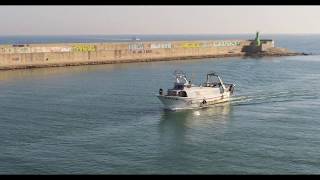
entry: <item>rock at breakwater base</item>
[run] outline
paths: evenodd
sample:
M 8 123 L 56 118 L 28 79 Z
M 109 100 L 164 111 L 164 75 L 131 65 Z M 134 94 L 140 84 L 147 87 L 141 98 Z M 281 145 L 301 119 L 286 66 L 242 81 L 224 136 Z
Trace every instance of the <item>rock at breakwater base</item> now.
M 260 51 L 249 53 L 246 54 L 246 56 L 260 57 L 269 56 L 289 56 L 306 55 L 310 55 L 307 53 L 303 53 L 291 51 L 285 48 L 272 47 L 274 48 L 270 48 L 264 51 Z

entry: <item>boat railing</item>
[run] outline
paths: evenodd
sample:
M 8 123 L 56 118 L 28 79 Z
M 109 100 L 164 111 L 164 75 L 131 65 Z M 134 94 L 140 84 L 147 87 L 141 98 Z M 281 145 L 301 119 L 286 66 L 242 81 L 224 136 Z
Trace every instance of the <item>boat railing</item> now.
M 232 93 L 233 93 L 235 85 L 233 84 L 228 83 L 224 83 L 226 89 Z

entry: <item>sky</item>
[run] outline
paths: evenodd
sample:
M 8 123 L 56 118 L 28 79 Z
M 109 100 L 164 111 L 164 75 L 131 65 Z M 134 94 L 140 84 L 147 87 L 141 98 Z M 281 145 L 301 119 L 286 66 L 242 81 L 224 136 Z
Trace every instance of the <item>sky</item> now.
M 257 31 L 267 34 L 297 34 L 320 33 L 320 6 L 0 6 L 0 35 L 98 35 L 144 34 L 244 34 L 253 33 Z

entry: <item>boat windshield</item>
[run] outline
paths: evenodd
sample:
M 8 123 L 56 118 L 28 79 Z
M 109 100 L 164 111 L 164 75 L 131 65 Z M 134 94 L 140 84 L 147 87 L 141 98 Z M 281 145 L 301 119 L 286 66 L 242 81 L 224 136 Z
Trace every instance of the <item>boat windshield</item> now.
M 178 84 L 176 83 L 174 87 L 175 90 L 181 90 L 185 87 L 184 86 L 183 84 Z

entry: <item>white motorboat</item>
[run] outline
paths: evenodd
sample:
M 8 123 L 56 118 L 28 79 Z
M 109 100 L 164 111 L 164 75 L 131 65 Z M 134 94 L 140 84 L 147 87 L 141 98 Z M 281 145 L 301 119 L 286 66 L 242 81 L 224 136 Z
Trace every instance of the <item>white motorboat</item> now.
M 159 93 L 158 97 L 165 107 L 165 109 L 173 110 L 186 109 L 198 108 L 207 107 L 210 105 L 225 102 L 230 100 L 230 98 L 233 94 L 235 84 L 228 84 L 224 83 L 220 77 L 216 73 L 212 72 L 208 73 L 207 76 L 206 82 L 198 86 L 192 84 L 190 80 L 188 80 L 184 72 L 180 71 L 175 71 L 175 77 L 176 81 L 174 82 L 174 86 L 172 89 L 168 89 L 166 94 L 163 91 L 163 89 L 159 89 Z

